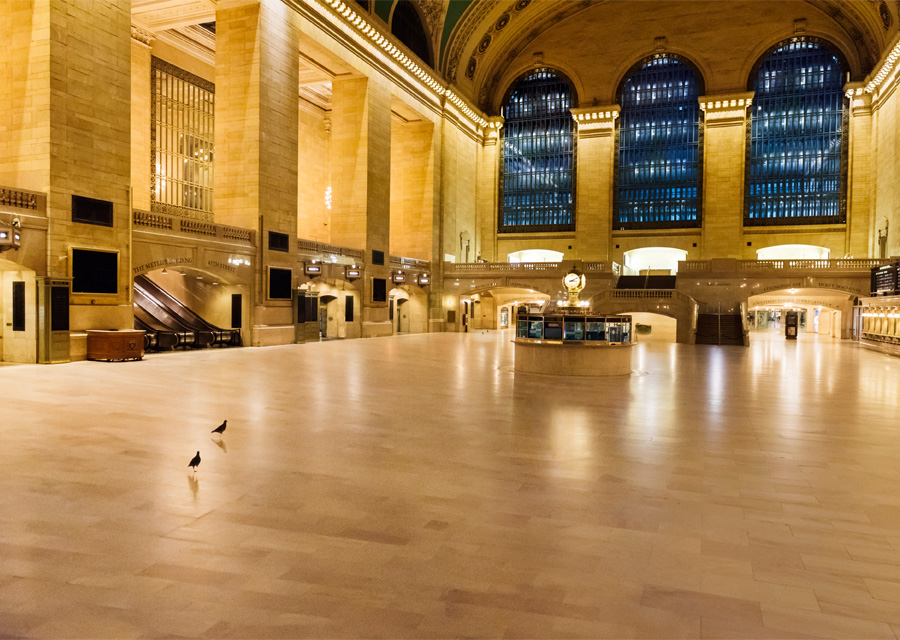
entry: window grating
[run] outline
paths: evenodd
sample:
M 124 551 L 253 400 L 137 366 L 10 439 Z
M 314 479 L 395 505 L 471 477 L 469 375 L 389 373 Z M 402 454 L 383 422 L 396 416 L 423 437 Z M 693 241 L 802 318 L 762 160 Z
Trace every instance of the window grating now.
M 526 74 L 517 81 L 504 104 L 504 117 L 501 171 L 501 213 L 498 228 L 500 232 L 545 231 L 561 231 L 574 230 L 574 157 L 575 151 L 574 122 L 570 110 L 574 105 L 575 95 L 566 79 L 550 69 L 539 69 Z
M 836 55 L 813 40 L 797 40 L 779 47 L 764 59 L 752 81 L 751 89 L 755 92 L 751 113 L 747 154 L 747 172 L 744 225 L 813 224 L 845 222 L 846 184 L 845 106 L 842 91 L 843 69 Z
M 649 229 L 699 227 L 701 223 L 700 207 L 701 197 L 701 139 L 699 100 L 702 84 L 693 69 L 670 55 L 661 54 L 642 64 L 626 78 L 619 95 L 620 113 L 617 145 L 615 229 Z
M 152 117 L 151 140 L 151 210 L 168 214 L 213 221 L 214 87 L 211 83 L 154 57 L 151 72 Z

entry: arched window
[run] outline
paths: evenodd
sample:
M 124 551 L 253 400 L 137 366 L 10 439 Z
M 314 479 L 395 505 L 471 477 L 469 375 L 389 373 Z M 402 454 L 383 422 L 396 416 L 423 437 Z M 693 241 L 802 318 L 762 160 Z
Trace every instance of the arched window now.
M 702 79 L 688 63 L 671 54 L 657 54 L 638 63 L 625 78 L 618 93 L 618 101 L 621 107 L 617 140 L 616 201 L 613 228 L 618 229 L 652 229 L 698 227 L 701 223 L 701 138 L 699 98 L 703 91 Z
M 391 20 L 391 32 L 426 64 L 433 67 L 427 35 L 419 15 L 413 6 L 411 0 L 397 0 Z
M 527 72 L 518 78 L 509 92 L 503 106 L 504 124 L 502 130 L 499 232 L 574 230 L 574 155 L 575 149 L 574 122 L 569 109 L 577 104 L 575 93 L 566 78 L 554 70 L 543 68 Z
M 749 89 L 755 92 L 751 108 L 746 168 L 745 225 L 844 223 L 846 206 L 846 128 L 844 124 L 846 109 L 842 88 L 845 67 L 837 55 L 820 41 L 813 38 L 796 38 L 777 46 L 761 60 L 755 73 L 750 76 Z

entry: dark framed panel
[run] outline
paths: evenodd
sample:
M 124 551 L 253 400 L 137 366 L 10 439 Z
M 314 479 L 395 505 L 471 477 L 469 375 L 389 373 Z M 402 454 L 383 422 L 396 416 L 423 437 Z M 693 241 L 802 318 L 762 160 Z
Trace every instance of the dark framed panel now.
M 73 194 L 71 199 L 72 221 L 81 223 L 112 227 L 114 222 L 113 211 L 113 202 L 75 195 Z
M 839 49 L 819 38 L 798 36 L 775 45 L 756 63 L 747 87 L 755 93 L 747 126 L 744 226 L 758 226 L 842 223 L 846 222 L 849 113 L 849 100 L 844 96 L 843 85 L 847 64 Z
M 272 231 L 268 231 L 268 246 L 269 250 L 284 252 L 290 252 L 290 237 L 288 234 Z
M 621 109 L 616 128 L 615 151 L 613 229 L 646 229 L 695 228 L 702 225 L 702 158 L 703 128 L 698 99 L 704 92 L 703 79 L 696 67 L 687 59 L 672 53 L 658 53 L 643 59 L 633 66 L 624 77 L 617 94 Z
M 514 81 L 503 102 L 504 125 L 501 130 L 498 233 L 570 231 L 575 229 L 575 194 L 576 140 L 571 108 L 577 106 L 577 95 L 570 81 L 558 71 L 548 68 L 539 68 L 527 72 Z
M 354 319 L 354 297 L 351 295 L 347 295 L 345 298 L 345 322 L 352 322 Z
M 25 313 L 25 281 L 14 281 L 12 284 L 12 331 L 25 331 L 26 314 Z
M 50 293 L 51 302 L 50 323 L 50 331 L 67 331 L 70 329 L 69 318 L 69 300 L 70 294 L 68 286 L 52 286 Z
M 274 300 L 291 300 L 293 291 L 292 284 L 292 270 L 283 268 L 269 267 L 269 277 L 268 298 Z
M 383 302 L 387 301 L 387 296 L 386 279 L 382 278 L 372 278 L 372 298 L 373 302 Z
M 118 252 L 84 249 L 72 249 L 72 293 L 113 294 L 118 293 Z
M 231 299 L 232 299 L 231 312 L 231 328 L 236 329 L 242 328 L 242 294 L 232 294 Z

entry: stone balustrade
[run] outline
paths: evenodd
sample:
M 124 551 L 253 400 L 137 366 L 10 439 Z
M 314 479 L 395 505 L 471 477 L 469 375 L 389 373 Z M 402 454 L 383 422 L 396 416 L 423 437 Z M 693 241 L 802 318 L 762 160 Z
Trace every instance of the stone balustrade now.
M 134 210 L 132 220 L 136 232 L 145 229 L 155 229 L 188 235 L 250 244 L 254 244 L 255 234 L 252 230 L 243 228 L 224 225 L 141 210 Z

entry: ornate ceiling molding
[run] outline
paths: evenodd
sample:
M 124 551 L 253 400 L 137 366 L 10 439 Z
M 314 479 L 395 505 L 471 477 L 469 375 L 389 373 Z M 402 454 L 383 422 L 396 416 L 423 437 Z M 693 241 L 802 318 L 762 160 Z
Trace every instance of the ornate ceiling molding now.
M 480 109 L 490 112 L 507 70 L 530 44 L 549 28 L 585 9 L 602 3 L 606 0 L 571 0 L 558 2 L 550 0 L 476 0 L 463 14 L 450 36 L 442 64 L 442 71 L 449 82 L 471 97 Z M 827 17 L 837 30 L 845 34 L 844 46 L 851 46 L 859 68 L 854 69 L 854 75 L 868 73 L 882 55 L 886 42 L 898 29 L 894 14 L 898 7 L 885 5 L 884 0 L 849 2 L 845 0 L 804 0 L 805 4 Z

